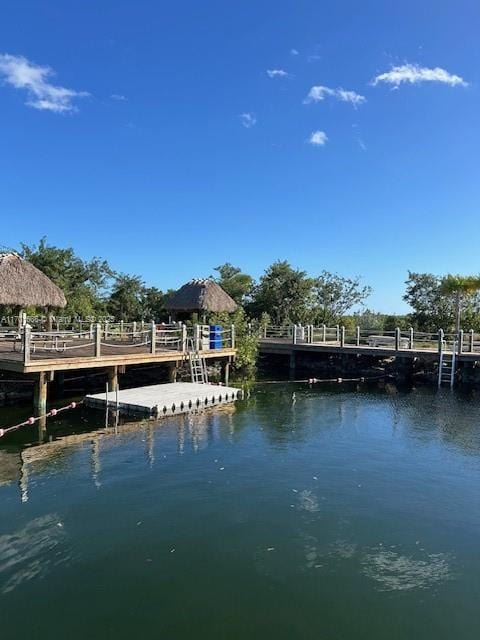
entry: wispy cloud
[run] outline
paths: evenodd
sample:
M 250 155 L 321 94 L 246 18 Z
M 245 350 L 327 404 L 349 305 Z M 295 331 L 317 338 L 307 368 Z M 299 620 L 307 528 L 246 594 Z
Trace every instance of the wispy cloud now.
M 88 96 L 88 92 L 69 89 L 51 84 L 48 79 L 56 73 L 50 67 L 36 65 L 24 57 L 6 54 L 0 54 L 0 77 L 6 83 L 18 89 L 26 90 L 29 98 L 25 104 L 39 110 L 46 110 L 60 113 L 78 111 L 72 99 Z
M 390 71 L 381 74 L 375 77 L 370 83 L 374 86 L 383 82 L 391 85 L 397 89 L 403 83 L 416 84 L 424 82 L 434 82 L 446 84 L 450 86 L 468 86 L 468 83 L 461 77 L 451 73 L 439 67 L 432 68 L 422 67 L 416 64 L 406 64 L 398 66 L 393 66 Z
M 327 97 L 332 97 L 341 101 L 350 103 L 355 107 L 365 102 L 367 98 L 353 91 L 345 90 L 341 88 L 334 89 L 324 86 L 319 85 L 317 86 L 313 86 L 310 90 L 307 97 L 305 98 L 304 103 L 318 102 L 322 101 Z
M 110 97 L 111 99 L 119 101 L 125 101 L 127 100 L 126 96 L 125 96 L 121 94 L 111 94 Z
M 293 48 L 290 51 L 291 55 L 295 56 L 299 55 L 299 51 L 297 49 Z
M 328 138 L 325 132 L 320 130 L 319 130 L 312 132 L 307 141 L 310 144 L 314 146 L 324 146 L 328 140 Z
M 257 122 L 257 120 L 255 116 L 251 113 L 246 112 L 239 115 L 242 125 L 246 128 L 252 128 Z
M 266 72 L 270 78 L 281 77 L 288 77 L 289 73 L 284 70 L 280 69 L 271 69 Z

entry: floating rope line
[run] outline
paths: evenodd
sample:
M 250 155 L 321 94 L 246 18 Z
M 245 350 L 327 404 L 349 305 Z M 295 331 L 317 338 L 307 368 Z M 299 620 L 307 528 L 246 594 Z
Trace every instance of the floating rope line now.
M 40 416 L 34 417 L 30 417 L 22 423 L 5 428 L 0 428 L 0 438 L 11 432 L 19 429 L 24 426 L 29 426 L 42 419 L 55 416 L 59 413 L 69 409 L 74 409 L 84 402 L 83 400 L 76 402 L 72 402 L 68 405 L 57 409 L 54 408 L 45 414 Z
M 387 374 L 377 376 L 369 377 L 347 378 L 338 377 L 338 378 L 323 379 L 313 378 L 298 380 L 289 380 L 267 381 L 258 381 L 257 384 L 273 384 L 296 383 L 306 383 L 310 385 L 318 383 L 335 383 L 356 382 L 360 382 L 362 383 L 375 380 L 383 379 L 391 376 Z

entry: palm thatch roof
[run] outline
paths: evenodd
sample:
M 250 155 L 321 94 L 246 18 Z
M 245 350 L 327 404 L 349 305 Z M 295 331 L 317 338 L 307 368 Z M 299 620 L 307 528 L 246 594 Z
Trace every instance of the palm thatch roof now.
M 65 307 L 67 302 L 63 293 L 46 275 L 29 262 L 14 253 L 0 253 L 0 304 L 4 305 L 25 307 L 29 306 L 48 307 Z
M 199 312 L 227 312 L 231 313 L 235 311 L 237 306 L 233 299 L 212 279 L 194 279 L 184 285 L 177 291 L 171 295 L 166 304 L 166 308 L 171 311 Z

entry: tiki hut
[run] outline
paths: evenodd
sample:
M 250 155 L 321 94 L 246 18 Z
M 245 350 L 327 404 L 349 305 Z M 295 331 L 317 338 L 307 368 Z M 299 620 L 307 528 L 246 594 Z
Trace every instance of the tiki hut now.
M 62 291 L 42 272 L 32 264 L 13 253 L 0 253 L 0 305 L 15 306 L 22 308 L 30 306 L 62 308 L 66 306 L 66 300 Z
M 236 310 L 237 306 L 233 299 L 212 279 L 193 279 L 171 295 L 166 304 L 167 310 L 172 312 L 191 313 L 195 312 L 205 314 L 209 312 L 215 313 L 222 312 L 232 313 Z

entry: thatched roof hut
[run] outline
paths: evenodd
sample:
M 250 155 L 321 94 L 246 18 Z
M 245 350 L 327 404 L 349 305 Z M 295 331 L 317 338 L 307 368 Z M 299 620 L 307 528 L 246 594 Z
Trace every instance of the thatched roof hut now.
M 166 304 L 166 308 L 170 311 L 193 312 L 226 312 L 231 313 L 235 311 L 237 306 L 233 299 L 212 279 L 193 279 L 171 295 Z
M 42 272 L 32 264 L 13 253 L 0 253 L 0 305 L 27 307 L 31 306 L 64 308 L 67 303 L 63 292 Z

